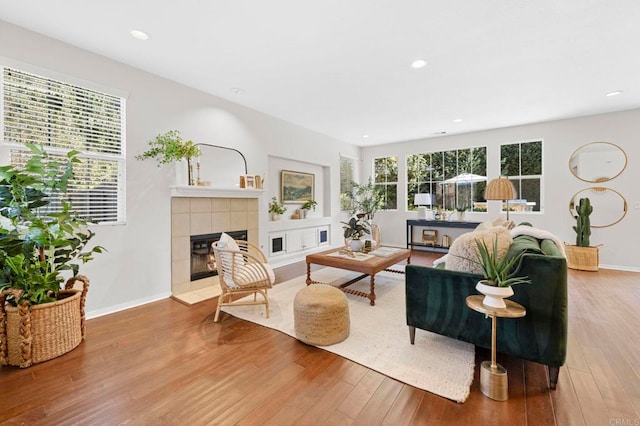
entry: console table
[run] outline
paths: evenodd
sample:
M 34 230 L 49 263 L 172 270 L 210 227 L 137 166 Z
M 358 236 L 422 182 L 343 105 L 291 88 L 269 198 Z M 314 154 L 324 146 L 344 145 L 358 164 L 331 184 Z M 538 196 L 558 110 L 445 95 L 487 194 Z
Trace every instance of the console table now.
M 444 252 L 448 252 L 448 248 L 439 243 L 440 242 L 433 244 L 421 242 L 423 241 L 417 242 L 413 240 L 413 227 L 437 228 L 460 229 L 467 229 L 471 230 L 476 228 L 481 222 L 454 221 L 415 219 L 407 219 L 407 248 L 411 249 L 414 247 L 420 247 L 429 251 Z

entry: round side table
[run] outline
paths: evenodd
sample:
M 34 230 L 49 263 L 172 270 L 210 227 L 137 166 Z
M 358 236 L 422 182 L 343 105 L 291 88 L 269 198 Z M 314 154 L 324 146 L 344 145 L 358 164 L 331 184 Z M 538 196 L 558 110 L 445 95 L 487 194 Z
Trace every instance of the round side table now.
M 509 300 L 505 300 L 506 308 L 496 308 L 485 305 L 482 302 L 484 296 L 480 295 L 473 295 L 466 298 L 466 305 L 473 310 L 491 317 L 492 322 L 491 347 L 491 361 L 484 361 L 481 363 L 480 378 L 480 389 L 483 394 L 492 399 L 499 401 L 506 401 L 508 398 L 508 378 L 506 369 L 496 362 L 497 318 L 520 318 L 526 316 L 526 311 L 523 306 L 515 302 Z

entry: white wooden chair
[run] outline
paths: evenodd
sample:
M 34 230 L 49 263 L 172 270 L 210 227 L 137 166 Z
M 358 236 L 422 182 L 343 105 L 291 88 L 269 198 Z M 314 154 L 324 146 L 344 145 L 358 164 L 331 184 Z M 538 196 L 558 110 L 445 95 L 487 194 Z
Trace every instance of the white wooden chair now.
M 267 263 L 266 258 L 260 249 L 255 245 L 246 241 L 233 239 L 224 232 L 220 240 L 212 244 L 222 293 L 219 297 L 215 315 L 214 322 L 218 322 L 221 306 L 232 306 L 265 304 L 266 308 L 266 317 L 269 318 L 269 304 L 267 290 L 271 288 L 275 280 L 275 275 L 272 269 Z M 235 296 L 245 296 L 250 294 L 254 296 L 252 301 L 234 301 Z M 262 300 L 257 300 L 257 294 L 262 295 Z

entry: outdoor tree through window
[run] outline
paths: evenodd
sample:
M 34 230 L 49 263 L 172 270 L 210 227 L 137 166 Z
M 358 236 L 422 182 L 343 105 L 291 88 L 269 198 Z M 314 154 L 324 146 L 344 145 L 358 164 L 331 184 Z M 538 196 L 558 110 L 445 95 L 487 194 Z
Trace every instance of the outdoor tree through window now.
M 432 195 L 433 201 L 433 206 L 452 211 L 458 208 L 475 211 L 487 211 L 483 204 L 476 204 L 484 201 L 484 190 L 486 186 L 486 147 L 436 152 L 430 153 L 412 154 L 407 156 L 407 210 L 414 210 L 418 208 L 414 204 L 414 196 L 418 193 L 428 193 Z
M 383 158 L 378 158 L 374 160 L 374 182 L 376 189 L 382 198 L 381 210 L 396 210 L 397 208 L 398 164 L 397 157 L 385 157 Z
M 30 154 L 25 144 L 41 145 L 52 158 L 64 158 L 67 152 L 74 150 L 79 151 L 78 159 L 82 161 L 74 166 L 74 179 L 69 184 L 68 196 L 73 208 L 82 216 L 98 222 L 124 222 L 124 161 L 124 98 L 115 96 L 7 67 L 3 67 L 1 100 L 3 105 L 4 137 L 0 147 L 12 164 L 25 164 Z M 55 208 L 55 199 L 51 203 Z
M 525 211 L 541 211 L 541 191 L 542 169 L 542 141 L 527 142 L 501 145 L 500 162 L 501 160 L 501 174 L 507 177 L 513 184 L 516 190 L 516 200 L 508 202 L 510 210 Z

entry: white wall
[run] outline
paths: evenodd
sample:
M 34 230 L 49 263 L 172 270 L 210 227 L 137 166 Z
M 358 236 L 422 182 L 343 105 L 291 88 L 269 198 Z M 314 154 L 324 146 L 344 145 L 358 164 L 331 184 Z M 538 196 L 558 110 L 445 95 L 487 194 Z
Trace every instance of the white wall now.
M 170 202 L 169 187 L 176 182 L 173 166 L 158 168 L 153 161 L 139 162 L 133 157 L 146 149 L 146 142 L 158 134 L 173 129 L 180 130 L 184 139 L 232 147 L 241 150 L 247 158 L 249 173 L 264 175 L 267 170 L 267 154 L 289 159 L 327 165 L 334 170 L 328 190 L 336 196 L 329 213 L 339 223 L 338 201 L 339 185 L 339 152 L 358 157 L 360 150 L 356 147 L 145 72 L 7 23 L 0 20 L 0 56 L 122 91 L 127 92 L 127 188 L 127 225 L 97 227 L 94 242 L 104 246 L 108 251 L 80 270 L 92 279 L 87 304 L 88 315 L 93 316 L 168 296 L 171 288 Z M 217 163 L 210 152 L 204 165 L 207 178 L 222 185 L 233 185 L 243 171 L 239 160 L 225 161 L 234 155 L 220 153 Z M 268 219 L 265 206 L 273 194 L 266 190 L 261 200 L 260 239 L 263 245 L 266 241 L 265 223 Z M 269 182 L 280 176 L 267 176 Z
M 529 221 L 536 227 L 549 230 L 563 240 L 571 244 L 575 244 L 575 234 L 571 227 L 576 223 L 569 213 L 569 201 L 575 193 L 590 186 L 604 186 L 620 192 L 627 200 L 628 212 L 622 221 L 612 227 L 592 229 L 591 245 L 602 245 L 600 252 L 600 266 L 640 271 L 640 258 L 637 247 L 640 224 L 640 208 L 635 208 L 635 204 L 640 202 L 640 186 L 638 182 L 640 147 L 637 142 L 640 131 L 640 110 L 621 112 L 471 133 L 364 148 L 362 154 L 363 161 L 361 179 L 365 181 L 372 172 L 373 158 L 399 155 L 399 178 L 398 211 L 384 211 L 377 213 L 375 218 L 382 230 L 382 238 L 385 243 L 401 246 L 406 244 L 406 219 L 417 217 L 417 212 L 406 212 L 406 167 L 405 160 L 407 154 L 483 146 L 487 146 L 487 174 L 491 178 L 499 175 L 499 144 L 543 139 L 543 164 L 542 213 L 510 213 L 510 217 L 517 222 Z M 592 141 L 605 141 L 614 143 L 624 149 L 628 157 L 628 165 L 624 172 L 613 180 L 600 184 L 590 184 L 579 180 L 570 172 L 568 164 L 570 156 L 578 147 Z M 467 213 L 466 221 L 482 221 L 494 218 L 500 214 L 498 202 L 489 202 L 489 213 Z

